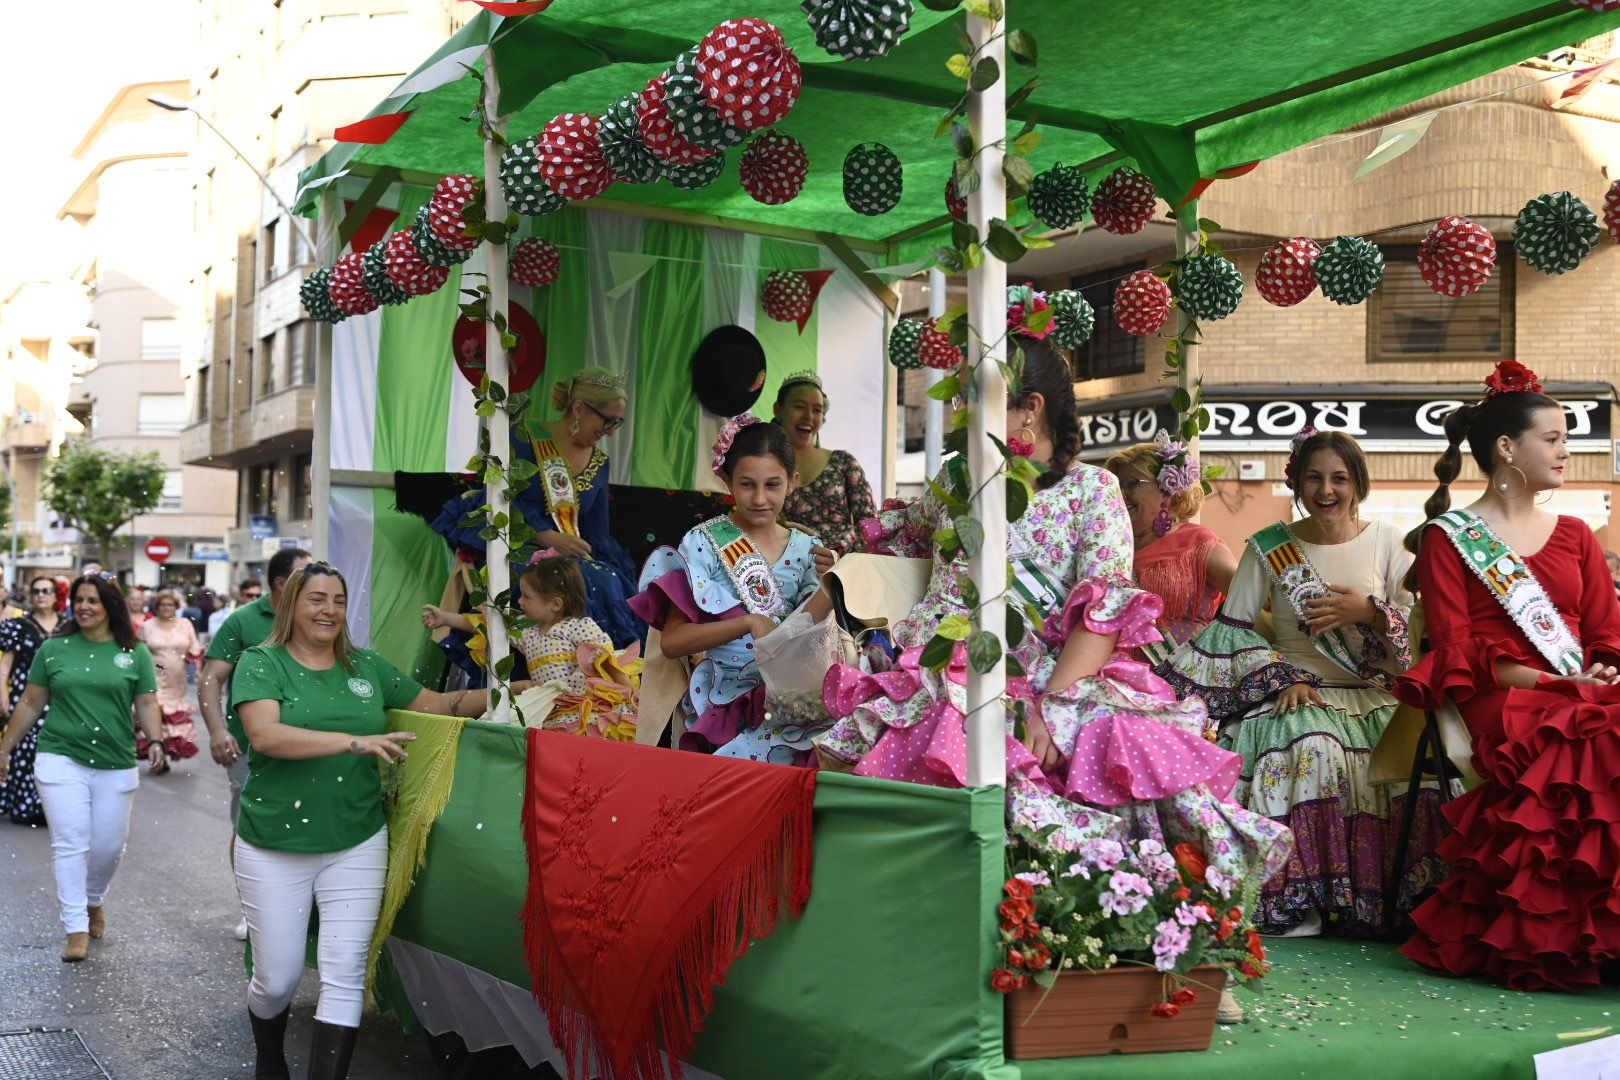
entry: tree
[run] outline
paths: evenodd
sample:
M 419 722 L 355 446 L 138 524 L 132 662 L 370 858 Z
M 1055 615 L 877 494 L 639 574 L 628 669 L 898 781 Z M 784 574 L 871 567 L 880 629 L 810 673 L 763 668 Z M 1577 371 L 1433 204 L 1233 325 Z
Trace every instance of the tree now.
M 161 499 L 166 469 L 156 453 L 125 453 L 99 448 L 87 443 L 68 443 L 46 472 L 47 505 L 65 521 L 71 521 L 82 533 L 97 540 L 101 558 L 111 570 L 113 539 L 118 530 L 137 516 L 153 510 Z

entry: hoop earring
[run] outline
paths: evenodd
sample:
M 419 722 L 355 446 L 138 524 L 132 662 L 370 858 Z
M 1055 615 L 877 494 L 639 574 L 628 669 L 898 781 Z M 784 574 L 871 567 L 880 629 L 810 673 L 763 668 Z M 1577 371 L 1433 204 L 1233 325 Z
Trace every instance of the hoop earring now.
M 1528 492 L 1528 481 L 1522 470 L 1510 464 L 1506 464 L 1494 472 L 1491 479 L 1492 484 L 1502 498 L 1513 500 L 1523 497 Z M 1517 474 L 1518 480 L 1518 490 L 1510 494 L 1511 483 L 1503 474 L 1512 473 Z
M 571 436 L 578 436 L 580 429 L 580 425 L 578 420 L 576 417 L 572 422 L 569 430 Z
M 1548 490 L 1544 499 L 1536 500 L 1534 504 L 1538 506 L 1543 506 L 1551 502 L 1554 494 L 1553 490 Z

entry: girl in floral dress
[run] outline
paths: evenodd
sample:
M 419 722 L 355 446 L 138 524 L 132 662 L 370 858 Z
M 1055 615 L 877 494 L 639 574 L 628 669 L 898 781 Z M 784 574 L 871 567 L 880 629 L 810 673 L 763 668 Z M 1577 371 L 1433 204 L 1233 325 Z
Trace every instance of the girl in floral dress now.
M 830 404 L 819 377 L 812 371 L 792 373 L 781 383 L 774 408 L 775 422 L 786 431 L 793 450 L 799 482 L 784 504 L 784 516 L 791 522 L 821 539 L 822 543 L 840 555 L 862 549 L 858 523 L 876 515 L 877 509 L 869 482 L 857 460 L 844 450 L 825 450 L 819 446 L 819 435 Z
M 36 577 L 29 584 L 29 614 L 0 623 L 0 684 L 0 713 L 8 719 L 27 686 L 29 672 L 36 650 L 57 629 L 63 605 L 55 582 L 50 577 Z M 0 813 L 6 813 L 14 824 L 35 826 L 45 824 L 43 809 L 34 780 L 34 761 L 37 737 L 41 727 L 36 725 L 20 739 L 13 756 L 10 780 L 0 790 Z
M 1158 598 L 1129 586 L 1131 539 L 1118 486 L 1111 474 L 1077 460 L 1079 436 L 1070 371 L 1063 357 L 1042 341 L 1024 341 L 1023 397 L 1009 402 L 1007 428 L 1047 470 L 1022 517 L 1009 524 L 1008 551 L 1015 598 L 1048 613 L 1044 634 L 1028 628 L 1011 651 L 1028 676 L 1009 679 L 1009 694 L 1029 700 L 1025 740 L 1016 739 L 1008 715 L 1007 790 L 1011 827 L 1069 850 L 1094 839 L 1152 838 L 1168 846 L 1187 841 L 1202 848 L 1215 874 L 1234 895 L 1256 889 L 1285 859 L 1291 843 L 1286 828 L 1225 800 L 1239 776 L 1240 758 L 1204 740 L 1205 709 L 1196 699 L 1179 703 L 1168 686 L 1124 651 L 1157 639 L 1153 624 L 1163 608 Z M 866 526 L 869 545 L 879 552 L 934 559 L 928 591 L 893 632 L 900 655 L 894 670 L 872 675 L 839 664 L 827 675 L 826 708 L 839 721 L 815 742 L 823 753 L 864 775 L 950 787 L 965 786 L 965 650 L 962 646 L 942 673 L 921 666 L 921 651 L 946 616 L 967 614 L 961 587 L 965 557 L 939 558 L 931 536 L 951 520 L 946 508 L 931 494 L 905 508 L 888 511 Z
M 1223 743 L 1242 755 L 1243 773 L 1237 794 L 1247 808 L 1288 825 L 1295 837 L 1294 855 L 1263 892 L 1255 920 L 1265 932 L 1304 937 L 1320 933 L 1328 915 L 1337 919 L 1340 930 L 1364 934 L 1381 932 L 1390 822 L 1399 819 L 1386 790 L 1367 779 L 1371 754 L 1395 710 L 1394 677 L 1409 664 L 1406 615 L 1412 600 L 1402 581 L 1412 563 L 1398 530 L 1387 523 L 1361 520 L 1357 509 L 1371 489 L 1365 456 L 1355 440 L 1342 432 L 1306 430 L 1296 442 L 1285 476 L 1305 517 L 1290 525 L 1278 523 L 1249 538 L 1219 617 L 1157 670 L 1180 691 L 1204 699 Z M 1438 820 L 1433 791 L 1424 795 L 1412 846 L 1413 871 L 1407 890 L 1439 871 L 1432 858 Z M 1256 619 L 1269 606 L 1275 631 L 1275 646 L 1255 631 Z
M 817 590 L 819 570 L 814 537 L 778 523 L 784 500 L 792 493 L 795 459 L 783 429 L 744 413 L 727 424 L 714 448 L 713 471 L 727 483 L 736 507 L 688 532 L 677 549 L 665 547 L 653 552 L 641 574 L 641 592 L 630 599 L 631 608 L 659 632 L 661 653 L 670 659 L 705 654 L 692 670 L 680 711 L 679 746 L 684 749 L 790 765 L 811 763 L 810 738 L 819 729 L 768 717 L 764 683 L 754 653 L 754 640 L 767 634 Z

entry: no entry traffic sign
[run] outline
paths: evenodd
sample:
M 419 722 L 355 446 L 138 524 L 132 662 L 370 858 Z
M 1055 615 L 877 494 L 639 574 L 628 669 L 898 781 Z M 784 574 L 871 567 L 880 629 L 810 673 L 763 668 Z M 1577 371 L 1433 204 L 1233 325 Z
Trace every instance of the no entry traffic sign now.
M 161 564 L 168 560 L 172 553 L 172 545 L 168 539 L 160 537 L 154 537 L 145 545 L 145 552 L 148 558 L 154 562 Z

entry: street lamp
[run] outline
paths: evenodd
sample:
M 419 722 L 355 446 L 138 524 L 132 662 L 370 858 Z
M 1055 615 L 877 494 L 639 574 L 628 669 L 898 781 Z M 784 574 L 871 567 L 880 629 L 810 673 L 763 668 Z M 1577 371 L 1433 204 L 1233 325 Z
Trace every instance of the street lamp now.
M 305 246 L 310 258 L 314 258 L 317 250 L 313 241 L 302 227 L 298 218 L 252 161 L 200 112 L 189 103 L 162 93 L 153 93 L 146 98 L 149 103 L 163 110 L 174 112 L 189 112 L 218 137 L 254 174 L 262 186 L 288 218 L 289 226 L 294 229 Z

